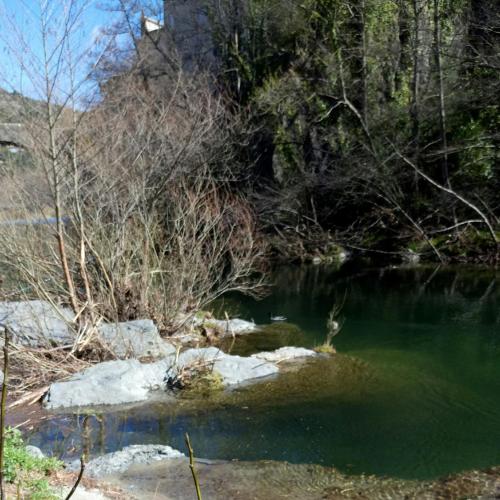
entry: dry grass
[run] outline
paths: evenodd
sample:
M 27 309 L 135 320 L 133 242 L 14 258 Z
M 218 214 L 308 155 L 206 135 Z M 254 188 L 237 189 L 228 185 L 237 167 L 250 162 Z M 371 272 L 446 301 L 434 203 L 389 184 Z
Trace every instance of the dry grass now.
M 107 498 L 111 500 L 123 500 L 132 497 L 116 486 L 108 484 L 102 481 L 97 481 L 87 477 L 84 475 L 81 481 L 80 485 L 89 490 L 94 490 L 98 491 Z M 64 470 L 57 470 L 50 474 L 48 481 L 51 487 L 56 491 L 60 491 L 63 489 L 68 489 L 72 487 L 75 482 L 77 477 L 77 473 L 68 472 Z
M 223 380 L 221 376 L 213 370 L 214 360 L 208 361 L 201 359 L 193 362 L 181 368 L 178 368 L 175 374 L 170 379 L 168 384 L 172 388 L 182 389 L 181 395 L 188 398 L 193 397 L 203 397 L 224 389 Z
M 10 405 L 10 409 L 23 404 L 33 404 L 39 401 L 43 396 L 52 382 L 66 378 L 90 366 L 91 362 L 76 357 L 70 352 L 71 348 L 62 349 L 58 348 L 51 349 L 29 348 L 15 345 L 11 346 L 10 361 L 11 367 L 9 381 L 9 393 L 14 402 Z
M 332 355 L 336 353 L 337 352 L 334 346 L 328 343 L 324 343 L 314 348 L 314 351 L 321 354 L 325 354 Z

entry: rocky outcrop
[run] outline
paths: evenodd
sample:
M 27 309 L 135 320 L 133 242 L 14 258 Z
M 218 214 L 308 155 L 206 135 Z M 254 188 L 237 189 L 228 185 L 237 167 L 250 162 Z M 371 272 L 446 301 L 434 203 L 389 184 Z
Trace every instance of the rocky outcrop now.
M 73 315 L 70 309 L 63 307 L 55 307 L 47 302 L 38 300 L 32 301 L 10 302 L 0 302 L 0 325 L 8 326 L 13 336 L 12 341 L 15 343 L 31 347 L 39 347 L 71 344 L 74 340 L 74 336 L 68 325 L 72 321 Z
M 177 363 L 168 369 L 167 376 L 174 376 L 187 367 L 195 365 L 203 365 L 211 369 L 222 378 L 222 383 L 226 387 L 265 377 L 276 374 L 279 370 L 277 366 L 271 363 L 250 357 L 244 357 L 229 355 L 214 347 L 209 348 L 189 349 L 180 355 Z
M 54 306 L 45 301 L 35 300 L 36 301 L 0 302 L 0 324 L 9 327 L 13 336 L 12 341 L 20 345 L 31 347 L 44 347 L 70 345 L 75 341 L 75 334 L 72 328 L 73 320 L 73 314 L 70 309 L 59 306 Z M 172 345 L 162 339 L 155 324 L 150 320 L 136 320 L 123 323 L 103 323 L 98 326 L 98 332 L 101 342 L 118 358 L 142 358 L 146 357 L 161 358 L 175 353 L 175 349 Z
M 214 319 L 210 313 L 201 311 L 196 315 L 192 317 L 184 315 L 179 315 L 178 319 L 179 323 L 185 326 L 174 338 L 182 344 L 195 344 L 200 341 L 203 337 L 211 337 L 220 339 L 252 333 L 262 329 L 252 321 L 248 321 L 236 318 L 224 320 Z
M 26 130 L 25 125 L 18 123 L 0 123 L 0 144 L 7 145 L 11 145 L 20 147 L 24 148 L 28 148 L 30 143 L 30 137 Z
M 214 347 L 209 348 L 189 349 L 178 356 L 172 355 L 154 363 L 145 364 L 135 360 L 120 360 L 104 362 L 93 366 L 71 377 L 69 380 L 53 383 L 44 399 L 44 406 L 49 409 L 84 407 L 138 403 L 146 401 L 155 395 L 168 389 L 168 381 L 177 378 L 179 374 L 195 367 L 201 368 L 211 371 L 219 376 L 224 387 L 228 387 L 251 382 L 277 374 L 279 370 L 277 364 L 255 357 L 240 357 L 226 354 Z

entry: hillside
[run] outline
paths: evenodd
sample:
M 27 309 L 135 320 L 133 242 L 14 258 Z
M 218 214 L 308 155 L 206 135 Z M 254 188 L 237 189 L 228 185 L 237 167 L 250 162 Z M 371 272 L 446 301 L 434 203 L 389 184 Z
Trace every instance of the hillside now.
M 25 132 L 23 124 L 38 114 L 43 113 L 43 103 L 24 96 L 16 92 L 10 92 L 0 89 L 0 145 L 5 146 L 26 147 L 28 142 L 28 138 Z

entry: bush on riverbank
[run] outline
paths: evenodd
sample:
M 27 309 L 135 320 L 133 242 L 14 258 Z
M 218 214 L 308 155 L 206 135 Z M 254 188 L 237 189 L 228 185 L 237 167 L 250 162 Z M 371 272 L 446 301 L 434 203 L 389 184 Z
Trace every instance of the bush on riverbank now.
M 9 497 L 16 495 L 19 498 L 23 498 L 27 495 L 31 500 L 49 500 L 58 498 L 50 485 L 48 477 L 50 474 L 62 468 L 62 462 L 54 458 L 40 457 L 36 457 L 28 452 L 19 430 L 10 428 L 12 429 L 7 429 L 5 437 L 4 464 L 4 478 L 7 484 L 7 489 L 13 492 Z

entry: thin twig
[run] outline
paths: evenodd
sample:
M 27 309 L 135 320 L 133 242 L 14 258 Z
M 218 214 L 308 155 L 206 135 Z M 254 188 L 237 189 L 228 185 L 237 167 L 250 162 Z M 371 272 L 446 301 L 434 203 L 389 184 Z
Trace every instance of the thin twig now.
M 9 330 L 7 326 L 4 326 L 4 345 L 3 349 L 4 357 L 4 372 L 1 397 L 0 420 L 0 496 L 1 500 L 5 500 L 4 481 L 4 455 L 5 433 L 5 417 L 6 409 L 7 389 L 7 385 L 9 365 Z
M 78 487 L 82 479 L 85 469 L 85 454 L 83 453 L 80 458 L 80 471 L 76 481 L 73 486 L 72 488 L 66 497 L 65 500 L 69 500 L 73 495 Z
M 189 455 L 189 466 L 191 470 L 192 475 L 196 490 L 197 498 L 198 500 L 202 500 L 201 491 L 196 472 L 194 465 L 194 452 L 190 440 L 189 435 L 187 432 L 185 435 L 185 441 L 188 449 Z

